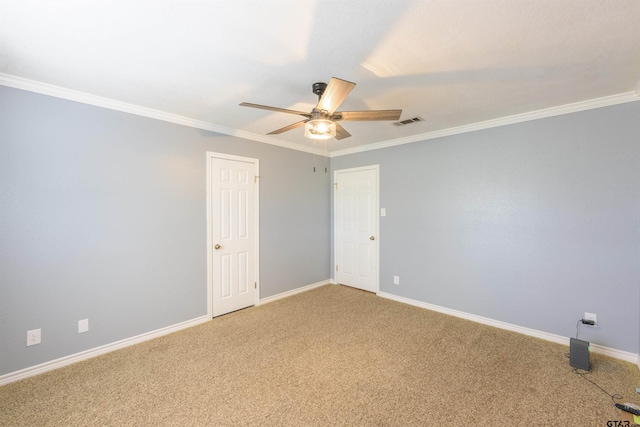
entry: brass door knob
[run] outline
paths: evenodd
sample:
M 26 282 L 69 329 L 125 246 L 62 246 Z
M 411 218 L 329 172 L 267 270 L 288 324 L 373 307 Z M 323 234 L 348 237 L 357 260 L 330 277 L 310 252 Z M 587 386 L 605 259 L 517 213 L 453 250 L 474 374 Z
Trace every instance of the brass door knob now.
M 373 240 L 371 241 L 375 240 L 375 237 L 374 236 L 370 236 L 370 240 Z
M 216 244 L 214 247 L 214 249 L 218 250 L 219 248 L 220 250 L 221 246 L 220 244 Z

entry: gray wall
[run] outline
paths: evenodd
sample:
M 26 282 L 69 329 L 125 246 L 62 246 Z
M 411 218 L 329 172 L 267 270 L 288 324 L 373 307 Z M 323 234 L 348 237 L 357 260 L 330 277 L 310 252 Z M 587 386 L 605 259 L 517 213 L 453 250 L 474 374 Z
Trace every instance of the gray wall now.
M 262 298 L 327 279 L 330 273 L 330 176 L 320 168 L 313 174 L 313 164 L 323 166 L 323 160 L 304 153 L 0 86 L 0 375 L 181 322 L 206 314 L 206 150 L 261 159 L 260 276 Z M 333 170 L 380 163 L 381 203 L 388 213 L 380 222 L 380 286 L 382 291 L 564 336 L 574 336 L 576 320 L 586 311 L 598 314 L 598 329 L 582 328 L 582 337 L 600 345 L 637 353 L 640 334 L 640 119 L 640 103 L 633 103 L 330 159 Z M 43 344 L 26 348 L 26 330 L 42 327 Z M 77 320 L 89 317 L 91 332 L 77 335 Z M 402 277 L 400 286 L 392 285 L 393 274 Z
M 329 174 L 313 172 L 313 162 L 324 163 L 310 154 L 209 132 L 83 104 L 0 86 L 0 375 L 205 315 L 207 310 L 206 213 L 206 151 L 213 151 L 260 159 L 260 298 L 266 297 L 330 278 L 330 253 Z M 42 328 L 42 344 L 26 348 L 26 330 Z M 77 321 L 86 318 L 90 320 L 90 332 L 77 334 Z
M 594 343 L 638 354 L 640 278 L 640 102 L 621 105 L 345 156 L 332 158 L 332 170 L 375 164 L 380 164 L 380 206 L 386 208 L 386 217 L 380 218 L 380 289 L 385 292 L 517 325 L 568 337 L 576 335 L 576 322 L 587 311 L 598 315 L 598 328 L 581 327 L 581 337 Z M 400 275 L 400 286 L 393 285 L 392 275 Z

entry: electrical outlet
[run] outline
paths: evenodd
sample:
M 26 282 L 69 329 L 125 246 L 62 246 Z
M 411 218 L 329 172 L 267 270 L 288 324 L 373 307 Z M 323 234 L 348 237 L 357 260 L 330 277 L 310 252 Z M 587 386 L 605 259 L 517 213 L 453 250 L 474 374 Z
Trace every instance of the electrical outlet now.
M 27 341 L 25 345 L 30 346 L 42 343 L 41 342 L 41 329 L 37 329 L 33 330 L 27 331 Z
M 587 325 L 593 327 L 597 326 L 597 318 L 596 314 L 590 313 L 585 312 L 583 319 L 586 320 L 591 320 L 595 323 L 592 325 Z
M 399 285 L 399 276 L 393 276 L 393 282 L 395 285 Z
M 78 333 L 83 333 L 88 331 L 89 329 L 89 323 L 88 319 L 78 320 Z

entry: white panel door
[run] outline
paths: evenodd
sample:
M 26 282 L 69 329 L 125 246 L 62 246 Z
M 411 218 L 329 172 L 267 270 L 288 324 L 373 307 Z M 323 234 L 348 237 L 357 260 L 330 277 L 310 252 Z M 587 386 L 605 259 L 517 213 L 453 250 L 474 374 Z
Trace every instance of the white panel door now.
M 336 270 L 336 282 L 342 284 L 373 292 L 378 292 L 378 165 L 369 167 L 335 171 L 334 180 L 335 189 L 334 194 L 334 227 Z
M 209 251 L 211 259 L 210 266 L 210 275 L 212 294 L 212 316 L 217 316 L 257 304 L 257 159 L 239 160 L 230 155 L 226 158 L 214 157 L 211 152 L 209 159 L 210 197 L 209 222 L 210 226 Z

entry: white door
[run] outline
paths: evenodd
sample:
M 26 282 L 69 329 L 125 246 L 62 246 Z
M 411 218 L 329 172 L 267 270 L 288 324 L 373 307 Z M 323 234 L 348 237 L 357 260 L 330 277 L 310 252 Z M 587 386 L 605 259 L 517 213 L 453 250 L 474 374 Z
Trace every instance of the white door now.
M 214 317 L 257 304 L 258 234 L 258 160 L 213 153 L 208 153 L 208 181 L 209 264 L 210 300 L 212 309 L 208 312 Z
M 372 292 L 378 292 L 378 165 L 367 167 L 334 171 L 334 226 L 336 273 L 336 282 Z

